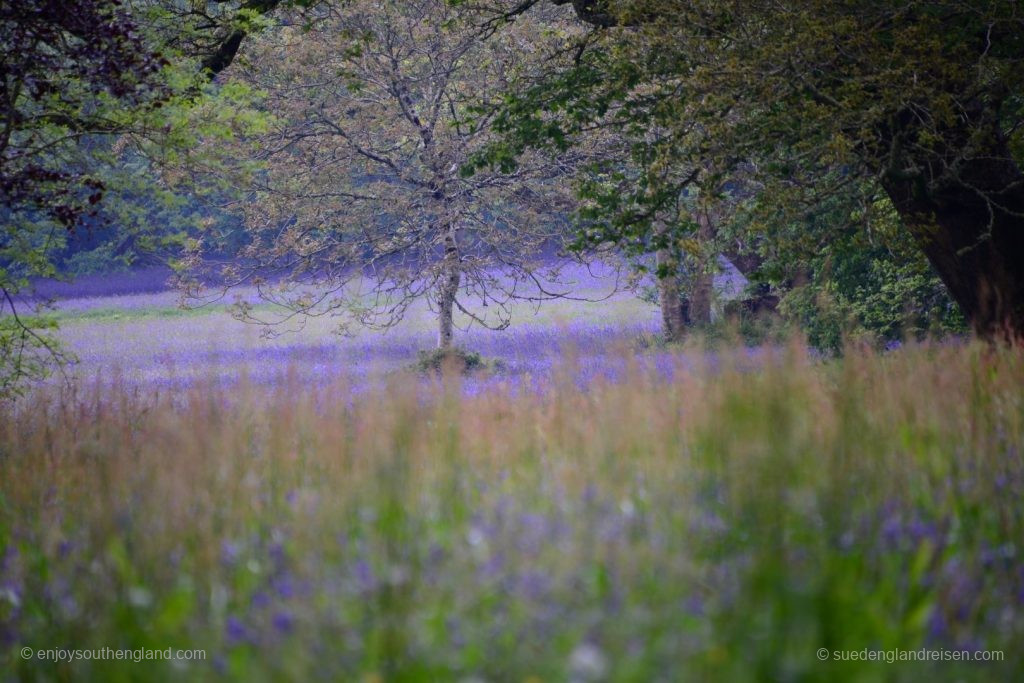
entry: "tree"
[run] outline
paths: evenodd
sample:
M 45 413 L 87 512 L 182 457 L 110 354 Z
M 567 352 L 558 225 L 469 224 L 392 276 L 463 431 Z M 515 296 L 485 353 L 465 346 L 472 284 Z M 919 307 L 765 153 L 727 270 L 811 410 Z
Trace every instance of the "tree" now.
M 525 155 L 515 173 L 485 172 L 466 179 L 459 172 L 470 156 L 494 139 L 490 121 L 509 79 L 526 74 L 558 37 L 535 21 L 487 41 L 481 40 L 473 11 L 438 0 L 386 0 L 382 2 L 351 2 L 329 10 L 311 32 L 290 24 L 250 45 L 245 67 L 227 72 L 267 93 L 263 107 L 276 118 L 268 133 L 247 141 L 247 152 L 264 162 L 263 170 L 250 176 L 251 190 L 244 203 L 249 240 L 240 262 L 227 264 L 215 279 L 229 287 L 252 282 L 280 316 L 242 304 L 238 313 L 245 320 L 273 324 L 313 315 L 341 314 L 371 327 L 386 328 L 400 321 L 414 300 L 425 297 L 438 317 L 438 349 L 450 349 L 457 312 L 475 323 L 497 329 L 507 325 L 514 300 L 540 301 L 567 293 L 540 257 L 558 246 L 564 230 L 565 194 L 561 189 L 572 155 L 553 161 L 539 155 Z M 193 263 L 200 267 L 208 241 L 198 244 Z
M 551 0 L 556 5 L 572 4 L 580 18 L 597 27 L 576 63 L 512 104 L 497 125 L 509 134 L 507 148 L 491 152 L 491 160 L 502 161 L 529 144 L 561 144 L 597 121 L 610 119 L 625 128 L 657 124 L 677 133 L 651 160 L 652 167 L 711 160 L 721 169 L 753 161 L 760 171 L 801 189 L 803 208 L 867 179 L 884 188 L 901 221 L 980 336 L 1024 336 L 1024 173 L 1024 18 L 1014 0 L 967 3 L 951 0 L 917 2 L 809 0 L 785 4 L 754 0 Z M 650 209 L 672 192 L 645 192 L 621 215 L 620 229 L 627 223 L 650 230 Z M 526 0 L 505 13 L 508 18 L 520 16 L 538 2 Z M 689 134 L 697 127 L 705 133 L 696 145 Z
M 107 188 L 102 175 L 82 160 L 81 151 L 98 137 L 118 134 L 131 126 L 131 113 L 159 107 L 169 94 L 159 74 L 167 61 L 143 41 L 137 26 L 118 0 L 82 0 L 70 12 L 66 3 L 51 0 L 26 0 L 0 4 L 0 218 L 4 222 L 0 237 L 0 398 L 18 393 L 25 378 L 44 376 L 53 364 L 67 359 L 49 332 L 54 325 L 18 299 L 32 277 L 54 274 L 50 255 L 62 245 L 68 233 L 79 227 L 84 216 L 95 215 Z
M 0 62 L 0 194 L 5 210 L 14 213 L 32 211 L 46 216 L 66 228 L 73 228 L 78 219 L 102 199 L 103 184 L 88 173 L 67 165 L 64 155 L 70 144 L 92 135 L 119 131 L 123 125 L 113 113 L 111 107 L 158 106 L 167 94 L 156 76 L 167 61 L 143 43 L 134 24 L 116 0 L 91 0 L 77 4 L 75 12 L 68 12 L 64 3 L 39 0 L 0 5 L 2 55 Z
M 245 0 L 239 2 L 179 3 L 174 0 L 85 0 L 70 5 L 53 0 L 25 0 L 0 5 L 0 219 L 0 398 L 18 394 L 25 388 L 25 380 L 42 377 L 72 360 L 52 333 L 57 323 L 45 315 L 46 302 L 33 297 L 32 278 L 61 276 L 60 266 L 72 248 L 103 236 L 106 261 L 177 242 L 183 229 L 204 212 L 194 198 L 186 201 L 153 172 L 155 158 L 178 155 L 193 146 L 195 135 L 235 126 L 245 93 L 223 90 L 207 81 L 229 61 L 224 43 L 240 30 L 256 31 L 261 14 L 280 4 Z M 187 204 L 191 217 L 181 217 Z

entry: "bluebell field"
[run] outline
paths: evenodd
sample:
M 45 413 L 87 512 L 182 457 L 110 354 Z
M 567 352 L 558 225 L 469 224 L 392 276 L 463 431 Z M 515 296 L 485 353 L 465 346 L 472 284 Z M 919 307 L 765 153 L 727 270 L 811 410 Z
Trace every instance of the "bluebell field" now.
M 220 310 L 176 314 L 165 293 L 143 293 L 127 298 L 64 301 L 63 335 L 82 360 L 71 385 L 57 381 L 0 410 L 0 674 L 3 680 L 686 681 L 1012 681 L 1024 674 L 1024 458 L 1024 358 L 1019 351 L 966 342 L 910 344 L 885 352 L 851 347 L 841 359 L 823 359 L 796 340 L 761 348 L 690 345 L 667 349 L 636 342 L 656 331 L 655 310 L 626 296 L 599 307 L 564 308 L 498 333 L 463 332 L 459 343 L 504 363 L 475 375 L 415 373 L 409 366 L 432 338 L 418 322 L 390 334 L 336 338 L 324 327 L 266 343 Z M 23 648 L 202 649 L 204 658 L 148 661 L 25 659 Z M 896 661 L 899 652 L 937 652 L 933 661 Z M 848 653 L 884 653 L 867 662 Z

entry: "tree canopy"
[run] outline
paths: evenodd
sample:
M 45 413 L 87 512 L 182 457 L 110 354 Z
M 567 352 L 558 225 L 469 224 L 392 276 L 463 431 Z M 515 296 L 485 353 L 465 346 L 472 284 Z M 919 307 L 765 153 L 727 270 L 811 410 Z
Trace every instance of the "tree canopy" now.
M 536 145 L 566 148 L 593 127 L 613 125 L 635 138 L 634 157 L 648 170 L 633 182 L 633 193 L 596 194 L 605 215 L 598 222 L 614 237 L 633 230 L 648 231 L 655 212 L 687 186 L 712 183 L 738 167 L 756 170 L 764 189 L 782 188 L 796 217 L 836 193 L 857 186 L 883 189 L 903 223 L 979 334 L 1020 336 L 1024 329 L 1024 180 L 1020 168 L 1024 132 L 1024 17 L 1013 0 L 966 3 L 943 0 L 916 2 L 805 0 L 796 3 L 659 0 L 577 0 L 572 3 L 581 19 L 595 26 L 571 68 L 559 71 L 511 103 L 497 126 L 506 132 L 506 145 L 493 147 L 486 161 L 510 167 L 519 150 Z M 504 15 L 512 20 L 538 3 L 522 2 Z M 710 173 L 679 173 L 694 168 L 710 169 Z
M 241 204 L 246 216 L 247 247 L 215 279 L 228 285 L 255 284 L 264 300 L 277 306 L 277 314 L 242 306 L 243 319 L 274 324 L 311 315 L 335 314 L 383 329 L 401 320 L 412 301 L 425 297 L 439 316 L 438 347 L 451 346 L 455 314 L 486 327 L 506 327 L 514 300 L 538 302 L 568 292 L 552 279 L 552 267 L 539 257 L 558 248 L 566 232 L 564 216 L 570 208 L 565 178 L 580 152 L 554 159 L 538 154 L 523 155 L 515 173 L 483 172 L 465 178 L 460 167 L 494 138 L 490 121 L 511 80 L 529 77 L 563 40 L 534 20 L 481 41 L 479 13 L 438 0 L 350 2 L 326 12 L 308 31 L 290 21 L 250 44 L 244 67 L 230 69 L 229 75 L 266 94 L 260 105 L 273 115 L 267 132 L 226 148 L 230 156 L 259 159 Z M 196 243 L 195 264 L 209 262 L 202 250 L 215 242 Z

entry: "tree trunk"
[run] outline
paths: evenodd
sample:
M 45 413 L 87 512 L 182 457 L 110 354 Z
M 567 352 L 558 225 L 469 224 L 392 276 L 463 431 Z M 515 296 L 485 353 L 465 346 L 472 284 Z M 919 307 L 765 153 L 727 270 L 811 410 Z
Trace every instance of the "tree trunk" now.
M 698 239 L 702 253 L 699 258 L 695 259 L 695 265 L 691 280 L 691 287 L 689 312 L 690 322 L 697 326 L 705 326 L 711 324 L 711 315 L 713 284 L 713 271 L 709 256 L 712 252 L 710 248 L 710 244 L 713 237 L 713 228 L 709 214 L 706 208 L 699 208 L 696 213 L 698 228 Z
M 887 174 L 882 183 L 900 215 L 977 334 L 985 338 L 1003 338 L 1019 340 L 1024 336 L 1024 175 L 1012 159 L 1005 139 L 993 126 L 990 134 L 979 140 L 977 128 L 962 148 L 970 149 L 956 170 L 955 178 L 932 180 Z
M 655 258 L 657 273 L 657 289 L 663 325 L 663 333 L 666 341 L 677 342 L 683 339 L 687 322 L 686 313 L 680 291 L 680 284 L 678 274 L 679 264 L 669 248 L 656 250 Z
M 695 326 L 708 326 L 711 322 L 712 294 L 712 285 L 713 275 L 701 267 L 694 274 L 691 294 L 689 298 L 689 311 L 691 324 Z
M 456 298 L 461 279 L 459 263 L 458 247 L 453 226 L 449 231 L 445 239 L 445 252 L 443 270 L 439 286 L 438 301 L 438 316 L 439 328 L 437 348 L 446 351 L 452 347 L 453 335 L 453 315 Z

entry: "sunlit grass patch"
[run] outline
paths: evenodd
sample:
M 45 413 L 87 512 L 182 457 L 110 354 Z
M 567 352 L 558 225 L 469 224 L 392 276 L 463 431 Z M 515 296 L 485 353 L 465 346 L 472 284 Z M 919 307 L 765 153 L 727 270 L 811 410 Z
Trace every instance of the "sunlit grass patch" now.
M 168 318 L 195 317 L 228 310 L 225 306 L 214 308 L 191 309 L 176 307 L 130 309 L 114 308 L 93 308 L 79 311 L 73 310 L 59 311 L 54 314 L 57 319 L 62 322 L 80 321 L 105 322 L 127 321 L 158 318 Z

